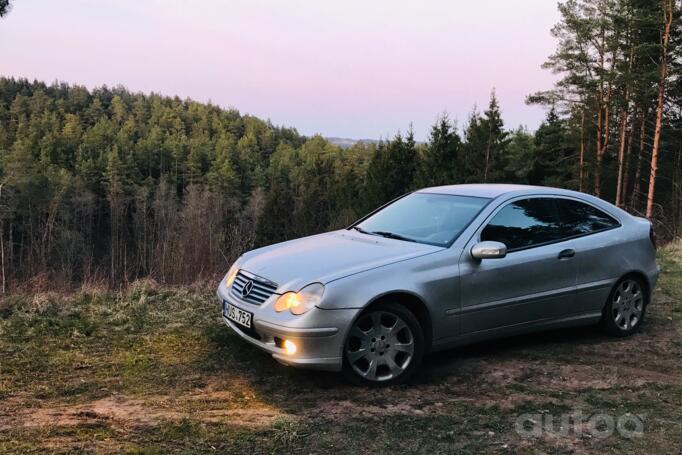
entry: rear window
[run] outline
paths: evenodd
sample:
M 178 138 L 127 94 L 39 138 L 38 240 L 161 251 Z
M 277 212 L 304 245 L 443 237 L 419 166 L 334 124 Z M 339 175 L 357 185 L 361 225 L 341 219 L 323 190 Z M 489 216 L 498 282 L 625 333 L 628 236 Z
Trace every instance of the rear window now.
M 557 198 L 556 201 L 562 223 L 563 237 L 570 237 L 589 234 L 614 228 L 620 226 L 619 222 L 609 215 L 593 206 L 574 200 Z

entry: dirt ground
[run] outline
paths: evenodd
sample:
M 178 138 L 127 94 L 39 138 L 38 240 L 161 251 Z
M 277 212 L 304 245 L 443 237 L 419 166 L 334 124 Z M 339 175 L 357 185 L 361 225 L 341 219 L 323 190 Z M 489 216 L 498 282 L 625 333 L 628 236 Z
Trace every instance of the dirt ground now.
M 373 390 L 350 386 L 338 374 L 303 371 L 280 366 L 265 354 L 248 346 L 221 324 L 213 295 L 186 289 L 165 289 L 148 282 L 138 283 L 124 295 L 85 291 L 71 295 L 8 296 L 0 302 L 0 453 L 483 453 L 620 453 L 625 450 L 642 453 L 682 453 L 682 248 L 672 245 L 659 254 L 663 275 L 641 333 L 627 339 L 607 338 L 594 327 L 556 331 L 479 344 L 430 355 L 411 385 Z

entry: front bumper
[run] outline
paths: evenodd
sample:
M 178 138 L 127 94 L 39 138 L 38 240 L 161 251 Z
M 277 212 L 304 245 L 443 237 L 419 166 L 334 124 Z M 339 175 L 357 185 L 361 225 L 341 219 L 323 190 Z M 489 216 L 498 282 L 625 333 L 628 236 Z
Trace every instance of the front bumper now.
M 273 310 L 274 300 L 280 295 L 274 295 L 260 306 L 239 300 L 230 294 L 222 282 L 216 294 L 220 303 L 222 321 L 242 338 L 251 344 L 269 353 L 279 362 L 286 365 L 311 369 L 334 371 L 340 371 L 342 367 L 342 353 L 346 334 L 359 310 L 355 309 L 326 309 L 314 308 L 303 315 L 295 316 L 287 312 L 277 313 Z M 224 300 L 238 308 L 253 314 L 251 331 L 222 316 L 222 308 Z M 283 340 L 289 340 L 295 343 L 297 347 L 296 354 L 288 355 L 282 347 Z

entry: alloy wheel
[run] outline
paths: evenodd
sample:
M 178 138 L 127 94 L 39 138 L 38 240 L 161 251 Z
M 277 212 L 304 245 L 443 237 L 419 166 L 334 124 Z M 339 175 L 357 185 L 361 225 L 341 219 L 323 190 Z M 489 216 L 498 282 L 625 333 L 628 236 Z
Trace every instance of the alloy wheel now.
M 408 325 L 400 316 L 388 311 L 372 311 L 360 317 L 352 327 L 346 347 L 346 357 L 354 372 L 366 380 L 377 382 L 391 380 L 401 375 L 408 367 L 413 358 L 415 351 L 415 343 L 414 336 Z
M 635 326 L 641 320 L 644 308 L 644 296 L 640 286 L 635 280 L 627 279 L 620 284 L 613 295 L 612 306 L 612 317 L 617 327 L 625 331 L 629 330 Z

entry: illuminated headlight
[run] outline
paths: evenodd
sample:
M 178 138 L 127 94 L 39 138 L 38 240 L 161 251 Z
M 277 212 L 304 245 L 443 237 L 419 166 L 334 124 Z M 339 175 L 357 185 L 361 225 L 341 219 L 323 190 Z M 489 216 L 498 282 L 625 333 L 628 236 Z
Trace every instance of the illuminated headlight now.
M 320 283 L 314 283 L 305 287 L 298 292 L 288 292 L 280 296 L 275 303 L 275 310 L 278 312 L 289 310 L 292 314 L 297 315 L 304 314 L 315 306 L 319 304 L 322 298 L 324 291 L 324 286 Z
M 229 288 L 232 284 L 239 270 L 239 268 L 237 264 L 238 261 L 232 265 L 227 274 L 225 277 L 225 286 Z

